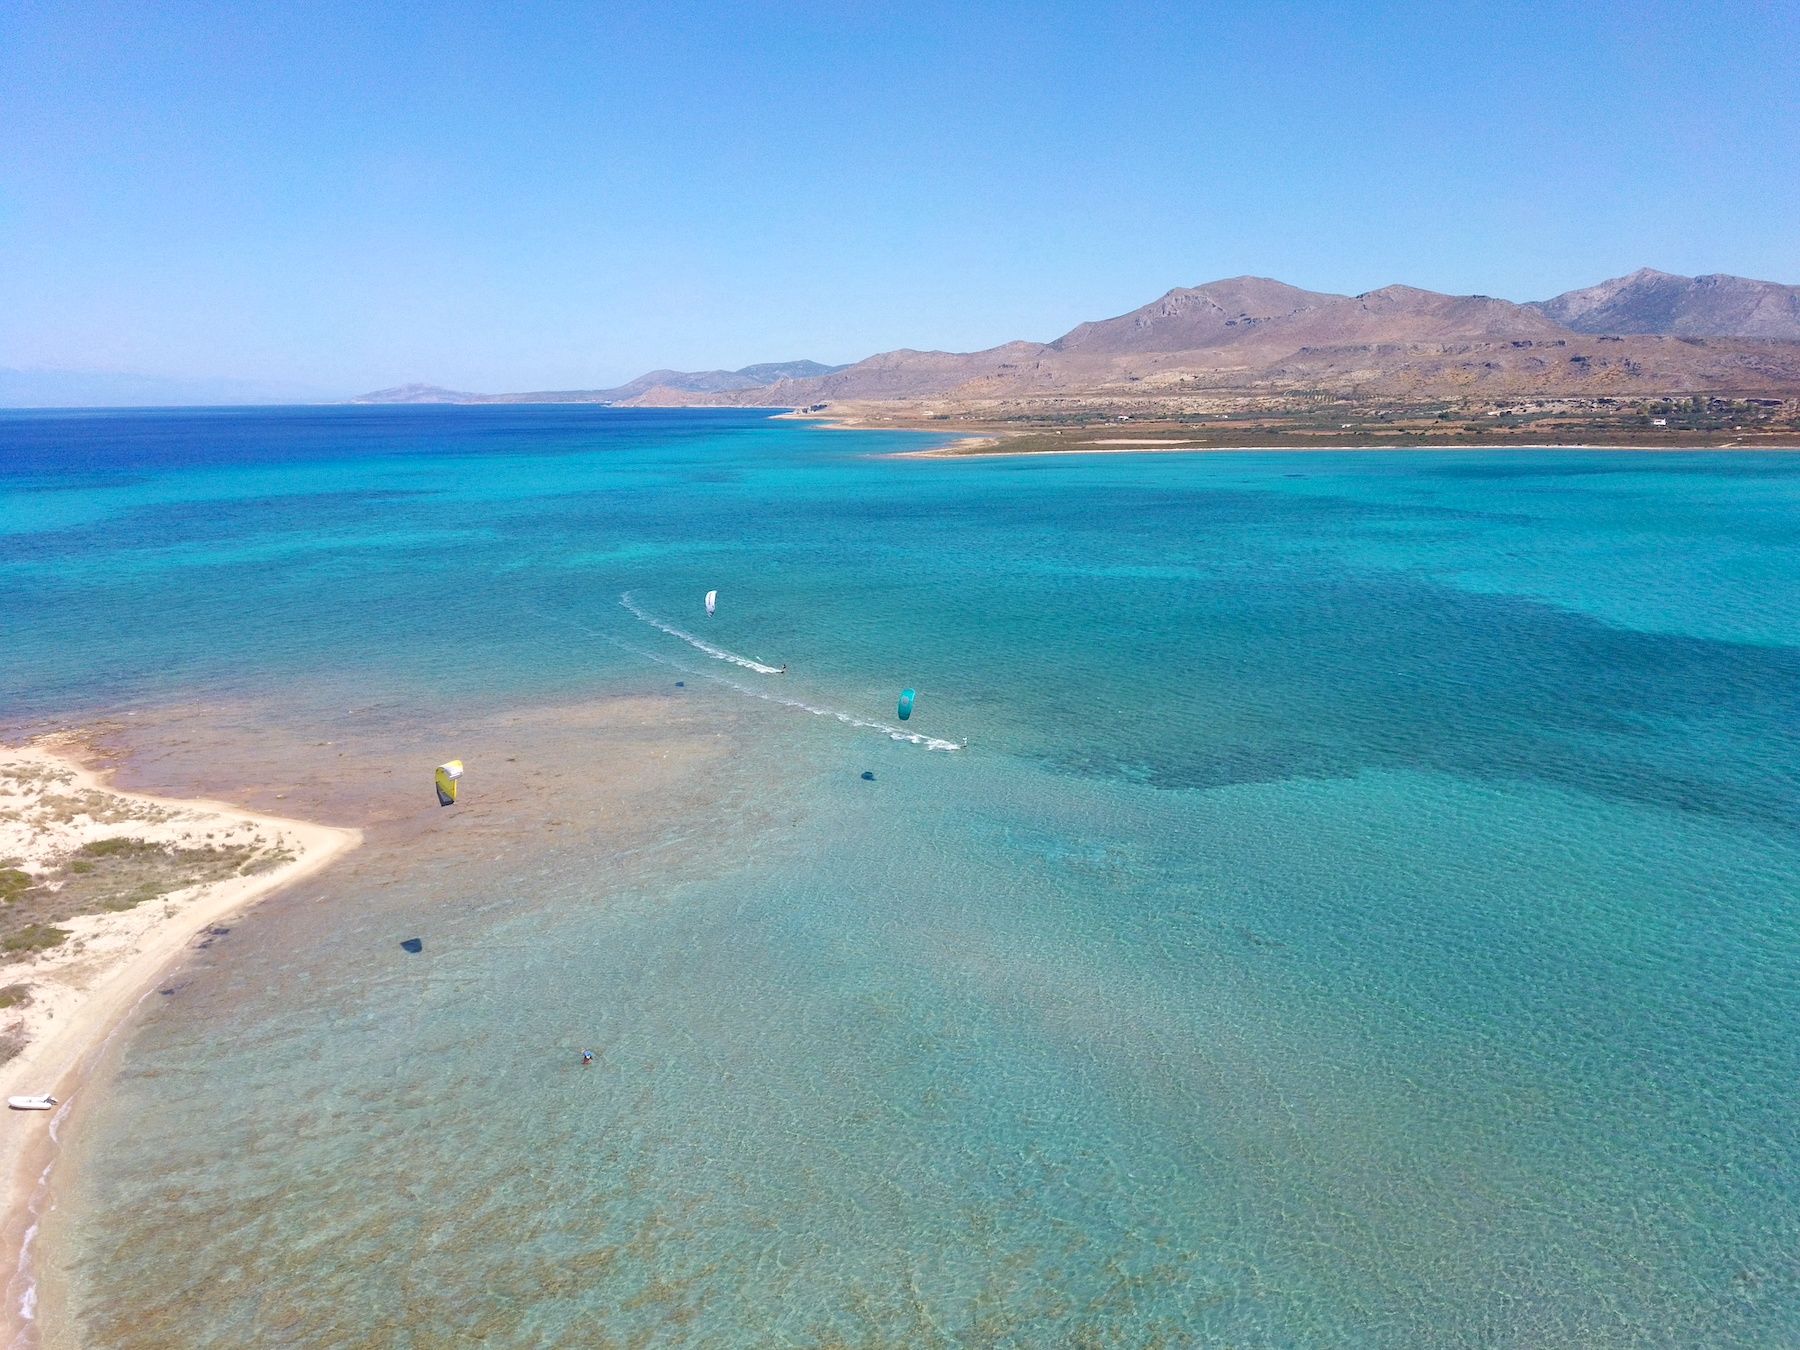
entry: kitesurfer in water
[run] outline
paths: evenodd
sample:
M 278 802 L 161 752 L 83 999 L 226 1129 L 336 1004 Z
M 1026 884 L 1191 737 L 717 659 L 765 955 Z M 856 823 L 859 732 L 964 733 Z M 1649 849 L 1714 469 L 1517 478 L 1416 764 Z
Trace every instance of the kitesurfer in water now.
M 585 1048 L 582 1052 L 581 1062 L 585 1066 L 591 1065 L 594 1059 L 593 1053 Z
M 788 668 L 785 662 L 778 670 L 776 673 L 786 674 Z

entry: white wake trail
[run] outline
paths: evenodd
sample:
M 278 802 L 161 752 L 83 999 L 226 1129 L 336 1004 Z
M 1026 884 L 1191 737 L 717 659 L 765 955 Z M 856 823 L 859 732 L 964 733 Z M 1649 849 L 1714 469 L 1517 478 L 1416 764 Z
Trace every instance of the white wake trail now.
M 763 674 L 771 675 L 783 673 L 779 669 L 713 645 L 646 612 L 635 603 L 631 592 L 626 592 L 620 599 L 621 605 L 642 621 L 685 642 L 696 649 L 714 658 Z
M 966 749 L 966 742 L 960 743 L 909 731 L 883 722 L 862 718 L 840 710 L 813 705 L 796 698 L 772 694 L 761 688 L 744 685 L 723 675 L 694 670 L 665 656 L 633 645 L 570 616 L 531 606 L 542 617 L 563 623 L 628 652 L 699 678 L 703 678 L 760 700 L 817 716 L 831 718 L 849 726 L 879 732 L 896 741 L 910 743 L 931 750 L 953 752 Z M 640 615 L 659 629 L 664 626 L 653 619 Z
M 801 700 L 772 694 L 760 689 L 744 686 L 729 678 L 711 677 L 716 680 L 753 697 L 818 716 L 832 718 L 846 725 L 881 732 L 896 741 L 908 742 L 931 750 L 956 751 L 965 748 L 964 744 L 904 730 L 886 723 L 861 718 L 843 711 L 811 705 Z

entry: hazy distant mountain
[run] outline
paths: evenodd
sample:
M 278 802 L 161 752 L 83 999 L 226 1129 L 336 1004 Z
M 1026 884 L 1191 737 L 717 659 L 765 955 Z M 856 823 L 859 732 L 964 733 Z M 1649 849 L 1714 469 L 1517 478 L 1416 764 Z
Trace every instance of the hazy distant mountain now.
M 1687 277 L 1644 268 L 1629 275 L 1570 292 L 1531 306 L 1557 322 L 1584 333 L 1653 334 L 1710 337 L 1753 337 L 1800 340 L 1800 287 L 1721 274 Z
M 806 360 L 757 364 L 735 371 L 684 372 L 665 369 L 648 372 L 623 385 L 607 389 L 550 391 L 490 395 L 460 392 L 424 384 L 409 384 L 360 395 L 350 401 L 361 404 L 430 403 L 470 404 L 479 403 L 603 403 L 624 402 L 650 395 L 712 394 L 759 388 L 780 380 L 824 376 L 843 368 Z
M 357 403 L 392 404 L 454 404 L 484 402 L 487 396 L 447 389 L 437 386 L 419 383 L 412 383 L 376 391 L 358 396 L 351 401 Z
M 614 389 L 596 392 L 617 400 L 625 400 L 658 388 L 697 393 L 721 392 L 759 387 L 772 381 L 760 381 L 734 371 L 683 372 L 664 369 L 648 372 Z

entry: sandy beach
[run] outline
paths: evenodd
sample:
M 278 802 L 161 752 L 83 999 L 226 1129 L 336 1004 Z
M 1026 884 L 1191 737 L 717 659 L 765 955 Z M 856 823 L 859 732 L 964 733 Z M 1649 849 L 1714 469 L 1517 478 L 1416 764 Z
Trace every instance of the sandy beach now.
M 524 838 L 580 832 L 622 858 L 656 837 L 663 822 L 717 807 L 710 774 L 730 743 L 710 714 L 664 697 L 613 697 L 574 704 L 505 709 L 462 723 L 422 756 L 414 728 L 390 713 L 346 713 L 358 733 L 329 741 L 283 723 L 283 712 L 262 703 L 178 705 L 85 722 L 35 738 L 26 748 L 0 748 L 0 867 L 53 872 L 93 840 L 124 835 L 180 847 L 208 846 L 292 855 L 263 870 L 114 912 L 54 921 L 71 936 L 37 956 L 0 961 L 0 996 L 17 983 L 32 985 L 28 1004 L 0 1009 L 0 1036 L 25 1039 L 25 1049 L 0 1066 L 5 1095 L 51 1093 L 63 1104 L 54 1112 L 5 1112 L 6 1221 L 0 1239 L 8 1286 L 0 1346 L 76 1344 L 56 1262 L 57 1240 L 35 1231 L 47 1207 L 58 1209 L 72 1175 L 45 1167 L 72 1156 L 63 1116 L 107 1078 L 134 1011 L 168 985 L 172 966 L 216 953 L 243 910 L 310 877 L 320 890 L 362 887 L 375 907 L 395 879 L 455 861 L 506 854 Z M 426 766 L 455 750 L 470 764 L 476 788 L 457 813 L 438 808 Z M 353 829 L 305 822 L 281 815 L 290 799 Z M 601 736 L 609 747 L 604 785 L 591 782 L 590 744 Z M 578 778 L 597 789 L 572 798 L 567 787 Z M 718 866 L 696 842 L 695 867 Z M 20 1314 L 26 1297 L 36 1297 L 36 1322 Z
M 0 864 L 18 887 L 33 881 L 51 894 L 95 868 L 87 859 L 106 859 L 134 846 L 145 856 L 216 859 L 214 872 L 229 866 L 231 874 L 173 887 L 140 902 L 56 920 L 54 931 L 67 935 L 43 950 L 6 950 L 0 965 L 0 1035 L 13 1053 L 0 1067 L 0 1097 L 49 1093 L 61 1103 L 54 1112 L 7 1111 L 0 1143 L 0 1167 L 6 1186 L 0 1255 L 9 1273 L 5 1318 L 10 1344 L 29 1343 L 33 1296 L 30 1247 L 54 1152 L 54 1128 L 67 1110 L 78 1109 L 81 1083 L 109 1037 L 197 936 L 266 896 L 314 873 L 361 841 L 360 831 L 259 814 L 211 800 L 174 800 L 115 790 L 82 762 L 83 743 L 64 737 L 0 751 Z
M 1275 431 L 1211 435 L 1215 428 L 1185 428 L 1154 436 L 1122 434 L 1128 429 L 1103 423 L 1069 428 L 974 423 L 953 431 L 929 416 L 856 410 L 812 413 L 797 411 L 779 414 L 777 419 L 809 421 L 828 431 L 922 431 L 946 438 L 936 445 L 885 454 L 892 459 L 968 459 L 1187 453 L 1481 452 L 1553 450 L 1689 453 L 1794 452 L 1800 445 L 1791 435 L 1736 437 L 1722 441 L 1715 437 L 1624 434 L 1607 438 L 1590 431 L 1574 434 L 1498 428 L 1477 439 L 1447 437 L 1427 432 L 1409 435 L 1396 429 L 1383 430 L 1377 439 L 1366 440 Z

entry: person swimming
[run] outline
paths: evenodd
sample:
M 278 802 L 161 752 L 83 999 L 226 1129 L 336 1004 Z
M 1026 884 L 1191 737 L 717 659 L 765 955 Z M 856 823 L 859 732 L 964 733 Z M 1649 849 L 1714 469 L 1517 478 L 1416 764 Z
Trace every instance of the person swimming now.
M 581 1057 L 581 1061 L 584 1066 L 590 1065 L 594 1060 L 594 1056 L 591 1050 L 583 1049 Z

